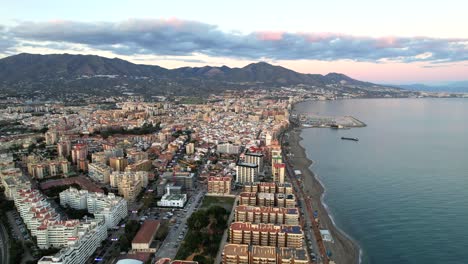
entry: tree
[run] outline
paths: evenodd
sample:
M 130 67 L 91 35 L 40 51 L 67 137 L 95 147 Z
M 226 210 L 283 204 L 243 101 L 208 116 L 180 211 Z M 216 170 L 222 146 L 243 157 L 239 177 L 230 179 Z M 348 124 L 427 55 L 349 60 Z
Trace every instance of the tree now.
M 130 248 L 130 243 L 126 236 L 124 235 L 123 235 L 119 238 L 120 250 L 123 251 L 127 252 Z
M 207 258 L 202 255 L 195 255 L 193 258 L 193 260 L 198 262 L 200 264 L 205 264 L 209 263 L 207 259 Z

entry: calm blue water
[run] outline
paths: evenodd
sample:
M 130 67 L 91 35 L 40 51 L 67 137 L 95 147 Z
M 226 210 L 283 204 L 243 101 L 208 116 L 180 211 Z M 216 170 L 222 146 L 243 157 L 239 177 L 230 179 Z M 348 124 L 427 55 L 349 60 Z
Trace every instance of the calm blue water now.
M 305 102 L 297 105 L 297 110 L 328 115 L 351 115 L 366 123 L 367 127 L 348 130 L 316 129 L 304 129 L 301 136 L 305 139 L 300 143 L 307 149 L 307 156 L 316 162 L 312 167 L 326 187 L 325 202 L 328 206 L 337 225 L 357 241 L 363 251 L 362 263 L 375 263 L 379 264 L 392 263 L 468 263 L 468 100 L 460 99 L 361 99 L 323 102 Z M 359 142 L 340 140 L 341 136 L 359 137 Z

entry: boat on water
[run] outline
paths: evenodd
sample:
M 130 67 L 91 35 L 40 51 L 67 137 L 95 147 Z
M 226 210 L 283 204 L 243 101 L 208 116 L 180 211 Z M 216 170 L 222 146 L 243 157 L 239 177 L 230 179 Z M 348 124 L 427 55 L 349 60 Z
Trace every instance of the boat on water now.
M 359 141 L 359 139 L 358 138 L 348 137 L 341 137 L 342 140 L 346 140 Z

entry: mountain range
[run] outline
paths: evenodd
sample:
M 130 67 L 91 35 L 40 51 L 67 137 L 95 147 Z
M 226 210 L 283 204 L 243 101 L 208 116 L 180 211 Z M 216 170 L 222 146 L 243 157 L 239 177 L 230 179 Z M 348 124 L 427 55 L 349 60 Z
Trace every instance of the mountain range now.
M 171 94 L 180 95 L 188 94 L 197 95 L 220 92 L 229 89 L 240 89 L 259 88 L 264 89 L 280 87 L 302 86 L 306 89 L 316 89 L 335 90 L 343 93 L 356 92 L 376 96 L 387 93 L 401 93 L 401 89 L 356 80 L 339 73 L 330 73 L 326 75 L 314 74 L 302 74 L 280 66 L 276 66 L 263 62 L 253 63 L 241 68 L 231 68 L 226 66 L 216 67 L 209 66 L 199 67 L 185 67 L 174 69 L 167 69 L 159 66 L 135 64 L 118 58 L 111 59 L 93 55 L 81 55 L 59 54 L 43 55 L 23 53 L 0 59 L 0 92 L 7 94 L 47 94 L 51 96 L 60 94 L 81 93 L 87 93 L 101 95 L 117 95 L 121 93 L 127 93 L 163 95 Z

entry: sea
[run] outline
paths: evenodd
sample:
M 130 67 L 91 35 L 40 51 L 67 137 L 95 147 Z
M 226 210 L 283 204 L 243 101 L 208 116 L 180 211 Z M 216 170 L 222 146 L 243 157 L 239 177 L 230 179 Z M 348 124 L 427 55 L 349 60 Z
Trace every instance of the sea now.
M 468 263 L 468 99 L 457 99 L 359 99 L 328 101 L 307 101 L 296 105 L 296 111 L 331 116 L 343 116 L 350 115 L 366 123 L 367 127 L 344 130 L 335 130 L 327 128 L 304 128 L 301 133 L 303 140 L 299 143 L 306 148 L 307 157 L 315 162 L 311 168 L 326 188 L 323 200 L 337 226 L 357 242 L 362 251 L 361 263 L 383 264 L 430 263 Z M 349 137 L 357 137 L 359 141 L 340 140 L 342 136 Z

